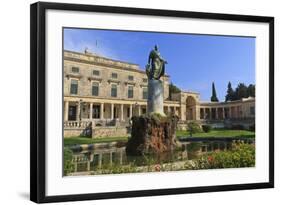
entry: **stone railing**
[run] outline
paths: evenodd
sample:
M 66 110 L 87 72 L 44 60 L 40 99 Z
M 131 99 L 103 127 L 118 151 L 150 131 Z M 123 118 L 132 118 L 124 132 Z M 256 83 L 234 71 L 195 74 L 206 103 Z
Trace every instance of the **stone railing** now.
M 97 137 L 114 136 L 127 136 L 130 129 L 126 126 L 121 124 L 124 123 L 125 125 L 125 122 L 120 123 L 120 121 L 118 120 L 105 119 L 103 120 L 95 120 L 89 121 L 91 120 L 85 121 L 86 120 L 78 121 L 65 121 L 64 124 L 64 137 L 70 137 L 87 136 L 92 137 L 99 136 Z
M 130 124 L 126 121 L 121 121 L 117 119 L 102 119 L 104 120 L 96 119 L 92 119 L 94 120 L 90 120 L 74 121 L 65 121 L 64 124 L 64 128 L 78 128 L 82 129 L 92 127 L 99 127 L 116 126 L 124 126 Z
M 94 119 L 92 120 L 93 126 L 94 127 L 99 127 L 103 126 L 101 127 L 114 126 L 124 126 L 129 125 L 129 121 L 128 120 L 126 121 L 121 121 L 118 119 Z
M 64 128 L 79 128 L 84 129 L 92 125 L 90 124 L 93 122 L 87 121 L 65 121 L 64 124 Z

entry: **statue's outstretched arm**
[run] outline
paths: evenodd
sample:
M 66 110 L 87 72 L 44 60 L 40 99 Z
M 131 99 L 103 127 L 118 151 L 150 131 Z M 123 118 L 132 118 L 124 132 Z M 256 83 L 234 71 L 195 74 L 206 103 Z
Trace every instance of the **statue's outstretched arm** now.
M 168 64 L 168 62 L 160 56 L 160 60 L 166 64 Z

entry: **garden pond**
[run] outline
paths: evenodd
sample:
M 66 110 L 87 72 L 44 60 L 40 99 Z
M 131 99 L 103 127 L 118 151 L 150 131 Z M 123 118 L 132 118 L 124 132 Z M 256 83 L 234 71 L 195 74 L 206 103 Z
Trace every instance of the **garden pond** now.
M 185 140 L 181 142 L 181 147 L 177 148 L 170 152 L 166 152 L 159 154 L 153 154 L 141 156 L 127 156 L 125 149 L 126 149 L 125 144 L 119 143 L 111 144 L 113 143 L 101 143 L 100 146 L 90 147 L 90 149 L 77 150 L 73 149 L 72 162 L 73 168 L 73 172 L 67 175 L 84 175 L 97 174 L 112 173 L 112 171 L 104 171 L 107 170 L 131 166 L 140 168 L 143 167 L 167 164 L 171 164 L 175 163 L 178 164 L 186 162 L 186 161 L 195 159 L 199 157 L 203 154 L 224 151 L 232 149 L 232 143 L 238 140 L 223 139 L 217 140 L 211 140 L 209 139 L 205 141 L 203 140 Z M 251 144 L 255 143 L 254 139 L 248 139 L 243 141 L 245 143 Z M 177 168 L 173 169 L 177 171 Z M 130 170 L 126 171 L 130 173 Z

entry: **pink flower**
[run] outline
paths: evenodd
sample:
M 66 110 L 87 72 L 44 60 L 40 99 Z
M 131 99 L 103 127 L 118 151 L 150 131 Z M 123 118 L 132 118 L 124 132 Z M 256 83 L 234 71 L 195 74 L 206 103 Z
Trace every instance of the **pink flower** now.
M 155 171 L 160 171 L 161 169 L 161 165 L 160 164 L 156 164 L 155 167 Z

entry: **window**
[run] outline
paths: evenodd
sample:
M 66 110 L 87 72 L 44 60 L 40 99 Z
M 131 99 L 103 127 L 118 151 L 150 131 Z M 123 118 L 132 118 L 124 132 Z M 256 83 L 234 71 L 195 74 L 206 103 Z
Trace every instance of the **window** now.
M 78 80 L 71 79 L 70 94 L 74 94 L 77 95 L 78 93 Z
M 134 76 L 129 75 L 128 78 L 129 81 L 133 81 L 134 80 Z
M 147 83 L 148 82 L 147 78 L 143 78 L 143 83 Z
M 114 79 L 117 79 L 118 78 L 118 74 L 116 73 L 112 73 L 112 76 L 110 76 Z
M 255 115 L 255 107 L 251 106 L 253 107 L 250 107 L 250 113 L 251 115 Z
M 69 109 L 68 118 L 69 121 L 75 121 L 76 119 L 76 115 L 77 117 L 76 112 L 77 108 L 76 110 L 77 107 L 72 105 L 69 105 Z
M 92 95 L 94 96 L 98 96 L 99 94 L 99 83 L 95 82 L 93 82 L 92 85 Z
M 93 75 L 95 76 L 99 76 L 100 75 L 100 71 L 98 70 L 93 70 Z
M 112 84 L 111 87 L 111 97 L 117 97 L 117 85 L 116 84 Z
M 72 72 L 75 73 L 79 73 L 79 67 L 72 67 Z
M 128 86 L 128 98 L 133 98 L 133 86 Z
M 143 87 L 143 99 L 147 99 L 148 97 L 148 92 L 147 87 Z

